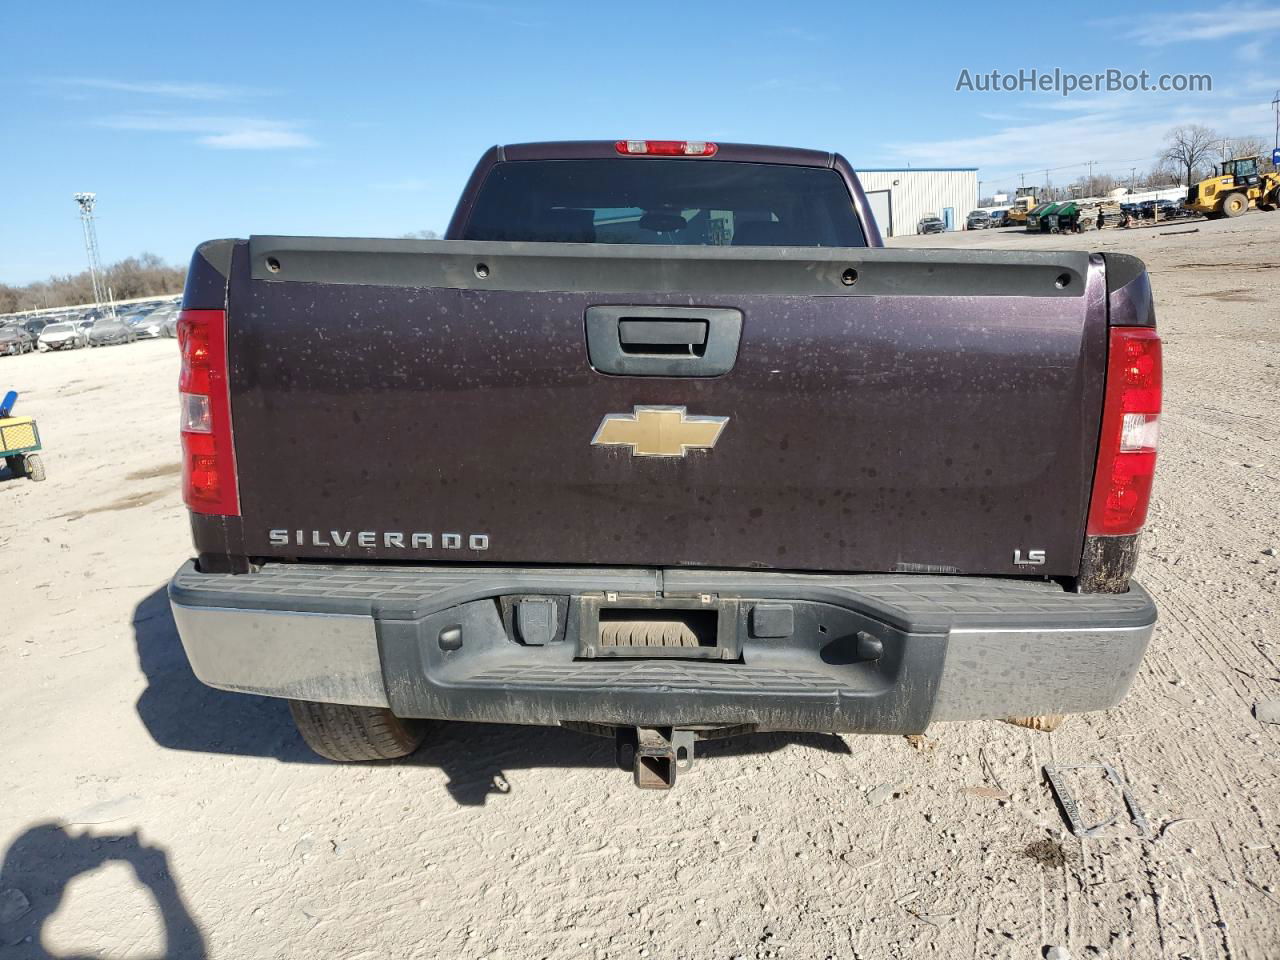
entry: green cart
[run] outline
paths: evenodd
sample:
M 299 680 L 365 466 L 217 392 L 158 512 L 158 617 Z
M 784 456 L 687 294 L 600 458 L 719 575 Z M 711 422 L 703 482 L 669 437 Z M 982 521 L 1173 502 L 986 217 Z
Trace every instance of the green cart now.
M 38 451 L 42 450 L 37 423 L 34 418 L 10 416 L 16 399 L 16 394 L 11 391 L 0 402 L 0 454 L 9 470 L 10 478 L 25 476 L 34 481 L 42 481 L 46 478 L 45 469 Z

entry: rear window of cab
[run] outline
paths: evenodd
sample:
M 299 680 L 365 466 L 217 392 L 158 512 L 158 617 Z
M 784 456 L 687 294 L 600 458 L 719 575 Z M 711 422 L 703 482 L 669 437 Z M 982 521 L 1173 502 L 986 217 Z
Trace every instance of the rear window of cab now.
M 866 246 L 866 239 L 844 179 L 833 169 L 779 164 L 671 159 L 608 159 L 509 161 L 496 164 L 481 186 L 462 237 L 466 240 L 740 246 Z

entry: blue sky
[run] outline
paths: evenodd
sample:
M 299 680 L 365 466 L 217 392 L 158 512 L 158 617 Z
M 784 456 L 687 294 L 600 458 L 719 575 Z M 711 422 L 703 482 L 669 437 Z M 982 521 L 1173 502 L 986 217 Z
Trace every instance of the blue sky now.
M 838 150 L 858 166 L 977 166 L 984 184 L 1017 185 L 1020 170 L 1039 183 L 1047 166 L 1062 183 L 1084 172 L 1086 160 L 1116 174 L 1151 163 L 1169 126 L 1203 121 L 1230 135 L 1274 136 L 1270 102 L 1280 84 L 1280 6 L 1246 3 L 1131 3 L 1088 15 L 1089 6 L 1043 7 L 1023 3 L 683 2 L 614 3 L 405 0 L 394 3 L 99 3 L 6 3 L 0 6 L 0 33 L 6 40 L 0 71 L 0 282 L 22 283 L 84 268 L 73 192 L 97 192 L 100 244 L 105 261 L 147 250 L 181 263 L 201 239 L 262 233 L 392 236 L 423 228 L 442 230 L 468 172 L 484 148 L 496 142 L 569 138 L 656 137 L 775 143 Z M 1034 68 L 1089 72 L 1104 70 L 1210 73 L 1212 94 L 956 93 L 959 72 Z

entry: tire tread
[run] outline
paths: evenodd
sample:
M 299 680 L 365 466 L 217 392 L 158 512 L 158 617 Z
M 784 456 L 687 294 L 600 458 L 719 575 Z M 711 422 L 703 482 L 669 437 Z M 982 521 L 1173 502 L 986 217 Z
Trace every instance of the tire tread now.
M 289 700 L 290 712 L 301 735 L 311 749 L 322 757 L 339 762 L 353 762 L 396 759 L 413 753 L 421 744 L 425 736 L 426 725 L 424 721 L 400 718 L 384 708 Z

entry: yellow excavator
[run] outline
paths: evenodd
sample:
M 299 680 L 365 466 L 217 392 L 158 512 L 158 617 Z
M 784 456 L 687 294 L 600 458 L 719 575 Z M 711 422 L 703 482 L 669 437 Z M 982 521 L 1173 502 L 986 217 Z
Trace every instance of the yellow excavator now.
M 1184 207 L 1201 213 L 1210 219 L 1239 216 L 1252 207 L 1263 210 L 1273 210 L 1280 207 L 1280 172 L 1259 173 L 1259 156 L 1250 156 L 1230 159 L 1221 163 L 1216 174 L 1190 186 Z

